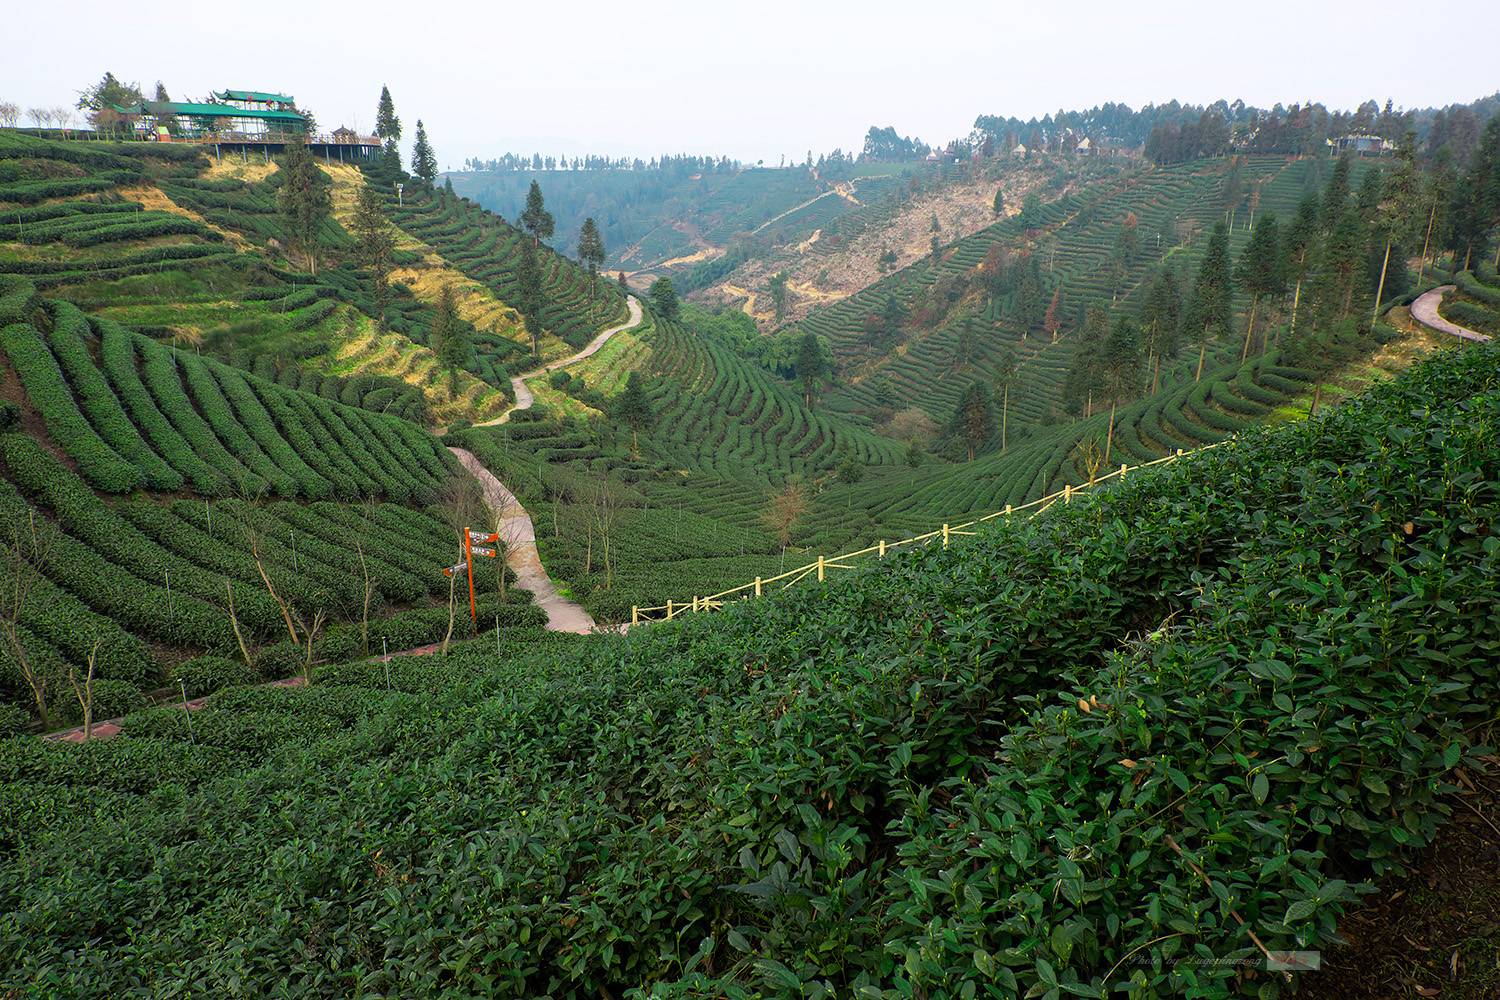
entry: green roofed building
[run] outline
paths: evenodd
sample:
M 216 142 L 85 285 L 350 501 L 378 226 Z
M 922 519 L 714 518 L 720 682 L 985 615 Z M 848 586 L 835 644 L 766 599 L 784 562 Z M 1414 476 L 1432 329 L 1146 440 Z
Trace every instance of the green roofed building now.
M 247 91 L 225 90 L 221 92 L 215 92 L 211 95 L 221 101 L 248 106 L 254 104 L 264 104 L 284 110 L 295 110 L 295 102 L 293 96 Z
M 145 132 L 163 135 L 228 139 L 246 139 L 270 133 L 307 133 L 308 118 L 294 110 L 288 98 L 285 103 L 263 108 L 228 104 L 144 101 L 129 107 L 116 107 L 120 113 L 139 119 Z
M 192 141 L 232 146 L 282 146 L 300 136 L 311 147 L 332 147 L 342 161 L 347 146 L 362 147 L 348 152 L 358 158 L 379 147 L 379 140 L 373 136 L 359 136 L 347 129 L 336 130 L 331 136 L 312 135 L 316 125 L 310 114 L 299 111 L 292 95 L 226 89 L 210 95 L 217 103 L 143 101 L 129 107 L 114 106 L 116 111 L 137 123 L 137 131 L 144 138 L 156 141 Z

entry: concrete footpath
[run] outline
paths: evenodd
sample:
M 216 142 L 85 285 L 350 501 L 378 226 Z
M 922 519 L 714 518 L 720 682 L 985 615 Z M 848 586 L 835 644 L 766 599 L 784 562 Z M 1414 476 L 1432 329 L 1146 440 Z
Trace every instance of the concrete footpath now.
M 1436 331 L 1468 340 L 1479 341 L 1488 341 L 1491 337 L 1458 326 L 1443 318 L 1438 313 L 1438 308 L 1444 295 L 1448 292 L 1454 291 L 1456 286 L 1444 285 L 1427 292 L 1414 301 L 1410 308 L 1411 315 L 1415 320 Z
M 534 378 L 589 358 L 599 351 L 610 338 L 617 333 L 639 326 L 644 318 L 638 298 L 630 295 L 628 302 L 630 318 L 628 322 L 603 331 L 580 352 L 567 358 L 512 378 L 511 382 L 516 400 L 515 405 L 499 416 L 476 426 L 492 426 L 508 422 L 513 411 L 531 409 L 535 399 L 526 383 L 528 379 Z
M 495 515 L 498 532 L 505 546 L 507 565 L 517 573 L 516 586 L 533 592 L 533 605 L 542 608 L 548 615 L 548 630 L 587 633 L 595 629 L 595 622 L 580 605 L 561 596 L 542 565 L 536 543 L 535 529 L 530 515 L 508 489 L 467 450 L 454 447 L 449 449 L 482 485 L 486 501 Z

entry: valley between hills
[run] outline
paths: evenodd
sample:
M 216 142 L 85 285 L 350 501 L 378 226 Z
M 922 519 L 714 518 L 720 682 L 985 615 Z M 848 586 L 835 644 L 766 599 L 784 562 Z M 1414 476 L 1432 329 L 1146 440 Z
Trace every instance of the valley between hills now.
M 106 75 L 87 126 L 0 127 L 0 632 L 0 990 L 15 996 L 1057 997 L 1493 996 L 1500 979 L 1496 702 L 1500 689 L 1500 465 L 1500 99 L 1414 111 L 1112 105 L 1030 122 L 980 115 L 971 135 L 935 149 L 872 126 L 864 148 L 770 169 L 708 156 L 550 162 L 517 154 L 441 174 L 421 125 L 409 165 L 388 89 L 372 135 L 324 133 L 284 95 L 226 92 L 223 105 L 149 102 Z

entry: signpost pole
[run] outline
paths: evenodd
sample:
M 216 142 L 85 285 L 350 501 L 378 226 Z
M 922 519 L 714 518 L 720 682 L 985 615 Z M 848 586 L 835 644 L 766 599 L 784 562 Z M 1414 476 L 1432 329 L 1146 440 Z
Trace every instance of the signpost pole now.
M 467 525 L 464 530 L 464 548 L 468 572 L 469 592 L 471 603 L 471 617 L 476 634 L 477 632 L 477 610 L 474 593 L 472 559 L 470 536 Z

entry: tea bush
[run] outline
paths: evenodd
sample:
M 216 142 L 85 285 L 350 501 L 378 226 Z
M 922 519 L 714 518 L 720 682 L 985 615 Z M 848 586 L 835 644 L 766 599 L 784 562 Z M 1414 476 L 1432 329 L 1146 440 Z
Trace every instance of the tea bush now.
M 185 689 L 187 696 L 191 698 L 209 694 L 226 687 L 259 683 L 261 678 L 259 673 L 249 665 L 222 657 L 204 656 L 185 661 L 173 669 L 169 686 Z
M 321 667 L 311 689 L 221 692 L 203 711 L 135 717 L 110 745 L 0 751 L 5 804 L 0 894 L 0 986 L 55 982 L 92 993 L 231 993 L 245 983 L 296 982 L 304 995 L 705 996 L 930 996 L 1275 996 L 1288 985 L 1253 968 L 1259 948 L 1335 948 L 1335 918 L 1407 849 L 1434 837 L 1448 768 L 1488 753 L 1465 730 L 1500 697 L 1500 544 L 1490 527 L 1499 504 L 1500 378 L 1493 345 L 1445 355 L 1315 421 L 1261 433 L 964 543 L 911 550 L 847 581 L 592 641 L 531 631 L 479 637 L 442 655 Z

